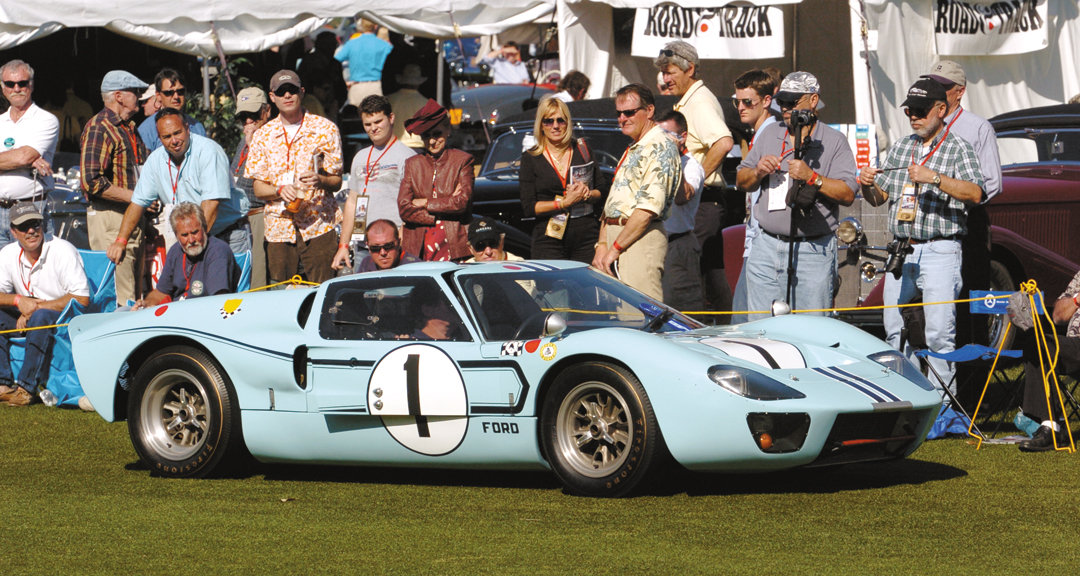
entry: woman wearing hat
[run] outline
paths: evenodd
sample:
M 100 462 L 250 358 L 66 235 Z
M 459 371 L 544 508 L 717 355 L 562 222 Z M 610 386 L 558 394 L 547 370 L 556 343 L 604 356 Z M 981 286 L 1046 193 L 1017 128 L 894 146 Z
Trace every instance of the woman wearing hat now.
M 571 118 L 566 104 L 556 98 L 544 98 L 538 106 L 534 129 L 536 145 L 521 155 L 519 176 L 521 200 L 525 217 L 535 217 L 531 258 L 536 259 L 563 259 L 591 263 L 595 252 L 595 243 L 599 235 L 599 223 L 594 205 L 600 201 L 608 185 L 590 149 L 583 139 L 573 139 Z
M 469 153 L 445 147 L 451 129 L 447 110 L 433 100 L 428 100 L 427 104 L 405 123 L 405 128 L 411 133 L 420 135 L 424 143 L 424 152 L 406 160 L 398 200 L 400 215 L 404 223 L 402 238 L 402 250 L 417 255 L 424 261 L 462 260 L 471 257 L 467 240 L 467 226 L 471 216 L 471 204 L 474 179 L 473 158 Z

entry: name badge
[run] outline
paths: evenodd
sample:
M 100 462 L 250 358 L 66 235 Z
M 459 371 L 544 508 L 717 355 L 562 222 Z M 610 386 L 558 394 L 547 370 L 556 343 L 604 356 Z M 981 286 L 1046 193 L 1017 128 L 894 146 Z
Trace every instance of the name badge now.
M 768 211 L 774 211 L 783 210 L 787 208 L 786 203 L 787 193 L 790 186 L 790 175 L 786 172 L 782 173 L 774 173 L 769 175 L 768 200 Z
M 916 186 L 910 182 L 904 185 L 900 200 L 900 205 L 897 216 L 897 220 L 903 222 L 910 222 L 915 220 L 917 205 L 917 199 Z
M 294 171 L 290 171 L 285 173 L 281 176 L 276 184 L 279 186 L 293 185 L 296 179 Z

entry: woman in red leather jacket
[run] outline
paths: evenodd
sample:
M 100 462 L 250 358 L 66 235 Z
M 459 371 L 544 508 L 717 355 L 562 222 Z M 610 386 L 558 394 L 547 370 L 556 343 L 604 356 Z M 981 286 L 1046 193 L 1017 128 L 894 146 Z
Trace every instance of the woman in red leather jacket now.
M 425 261 L 463 260 L 471 257 L 467 241 L 467 227 L 471 217 L 471 208 L 474 179 L 473 157 L 466 152 L 445 148 L 451 127 L 447 111 L 432 99 L 405 124 L 406 130 L 413 134 L 419 134 L 425 144 L 425 153 L 410 158 L 406 161 L 398 199 L 400 215 L 404 223 L 402 238 L 402 251 L 415 255 Z

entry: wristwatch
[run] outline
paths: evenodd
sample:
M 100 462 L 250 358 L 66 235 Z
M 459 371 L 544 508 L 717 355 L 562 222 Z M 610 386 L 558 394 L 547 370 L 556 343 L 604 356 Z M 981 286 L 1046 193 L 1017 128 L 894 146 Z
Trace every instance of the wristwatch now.
M 811 185 L 816 187 L 819 188 L 823 185 L 823 177 L 819 174 L 815 174 L 816 178 L 815 179 L 811 184 Z
M 941 182 L 941 176 L 940 174 L 936 174 L 932 182 L 935 186 L 940 186 Z

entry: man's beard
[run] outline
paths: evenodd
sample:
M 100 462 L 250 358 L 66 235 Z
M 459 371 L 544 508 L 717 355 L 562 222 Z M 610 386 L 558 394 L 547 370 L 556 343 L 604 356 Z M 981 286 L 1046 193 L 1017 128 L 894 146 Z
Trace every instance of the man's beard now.
M 915 134 L 924 140 L 928 137 L 936 133 L 941 125 L 941 120 L 936 118 L 932 120 L 928 119 L 921 129 L 913 129 Z
M 195 242 L 190 243 L 182 246 L 183 251 L 190 257 L 197 257 L 201 255 L 205 249 L 207 243 L 203 242 L 199 243 Z

